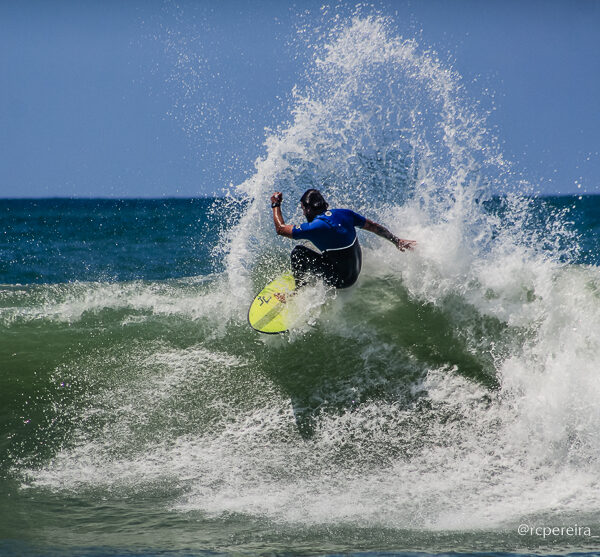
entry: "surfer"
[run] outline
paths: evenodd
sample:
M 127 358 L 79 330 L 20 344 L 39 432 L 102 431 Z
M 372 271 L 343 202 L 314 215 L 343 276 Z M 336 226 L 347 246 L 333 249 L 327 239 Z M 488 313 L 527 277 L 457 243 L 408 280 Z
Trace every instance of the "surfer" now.
M 347 288 L 355 283 L 360 273 L 362 262 L 362 254 L 355 227 L 372 232 L 390 241 L 401 251 L 414 249 L 415 241 L 400 239 L 383 226 L 349 209 L 328 209 L 328 205 L 319 190 L 309 189 L 302 195 L 300 202 L 307 222 L 300 225 L 290 225 L 285 223 L 281 212 L 282 192 L 276 192 L 270 197 L 276 234 L 297 240 L 304 239 L 310 240 L 322 253 L 319 253 L 303 245 L 295 246 L 291 253 L 291 266 L 297 287 L 305 286 L 310 275 L 321 277 L 326 283 L 336 288 Z

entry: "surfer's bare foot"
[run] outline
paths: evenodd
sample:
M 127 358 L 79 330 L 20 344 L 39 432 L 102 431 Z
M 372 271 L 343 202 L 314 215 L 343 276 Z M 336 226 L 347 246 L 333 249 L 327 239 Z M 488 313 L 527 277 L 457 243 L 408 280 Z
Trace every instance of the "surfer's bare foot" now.
M 283 293 L 277 292 L 279 293 L 274 293 L 275 298 L 280 302 L 282 303 L 286 303 L 287 302 L 286 295 L 287 294 Z

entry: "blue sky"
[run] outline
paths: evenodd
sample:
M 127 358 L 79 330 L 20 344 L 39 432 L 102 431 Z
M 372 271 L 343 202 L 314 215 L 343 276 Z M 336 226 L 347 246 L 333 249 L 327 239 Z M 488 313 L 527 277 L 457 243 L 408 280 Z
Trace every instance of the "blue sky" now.
M 239 183 L 253 171 L 253 161 L 264 152 L 265 127 L 275 128 L 287 119 L 290 90 L 299 83 L 311 55 L 294 40 L 298 25 L 318 25 L 321 2 L 247 1 L 222 0 L 186 2 L 93 0 L 0 2 L 0 197 L 136 197 L 197 196 L 218 192 L 230 183 Z M 403 38 L 415 37 L 423 48 L 434 48 L 462 75 L 469 97 L 486 105 L 492 90 L 496 109 L 488 119 L 502 142 L 504 154 L 543 193 L 600 193 L 600 0 L 491 0 L 400 0 L 376 3 L 378 12 L 391 16 Z

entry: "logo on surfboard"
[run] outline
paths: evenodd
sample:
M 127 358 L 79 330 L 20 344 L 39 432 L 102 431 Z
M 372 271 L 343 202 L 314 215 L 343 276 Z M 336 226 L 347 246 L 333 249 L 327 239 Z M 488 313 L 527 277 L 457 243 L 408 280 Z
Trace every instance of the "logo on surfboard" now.
M 263 296 L 257 296 L 257 300 L 260 301 L 260 306 L 262 306 L 264 304 L 268 304 L 270 299 L 273 297 L 271 296 L 270 296 L 267 298 Z

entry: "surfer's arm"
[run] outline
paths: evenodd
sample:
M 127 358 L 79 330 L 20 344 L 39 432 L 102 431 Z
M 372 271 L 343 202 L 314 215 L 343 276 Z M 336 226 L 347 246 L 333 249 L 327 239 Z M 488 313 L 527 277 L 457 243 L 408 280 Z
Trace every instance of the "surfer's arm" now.
M 393 234 L 385 227 L 369 219 L 365 219 L 365 223 L 362 228 L 392 242 L 400 251 L 404 251 L 406 249 L 412 250 L 416 243 L 415 241 L 402 239 L 397 237 Z
M 271 201 L 273 213 L 273 219 L 275 227 L 277 234 L 285 237 L 292 238 L 293 225 L 286 225 L 282 215 L 281 209 L 282 195 L 280 192 L 275 192 L 271 197 Z

